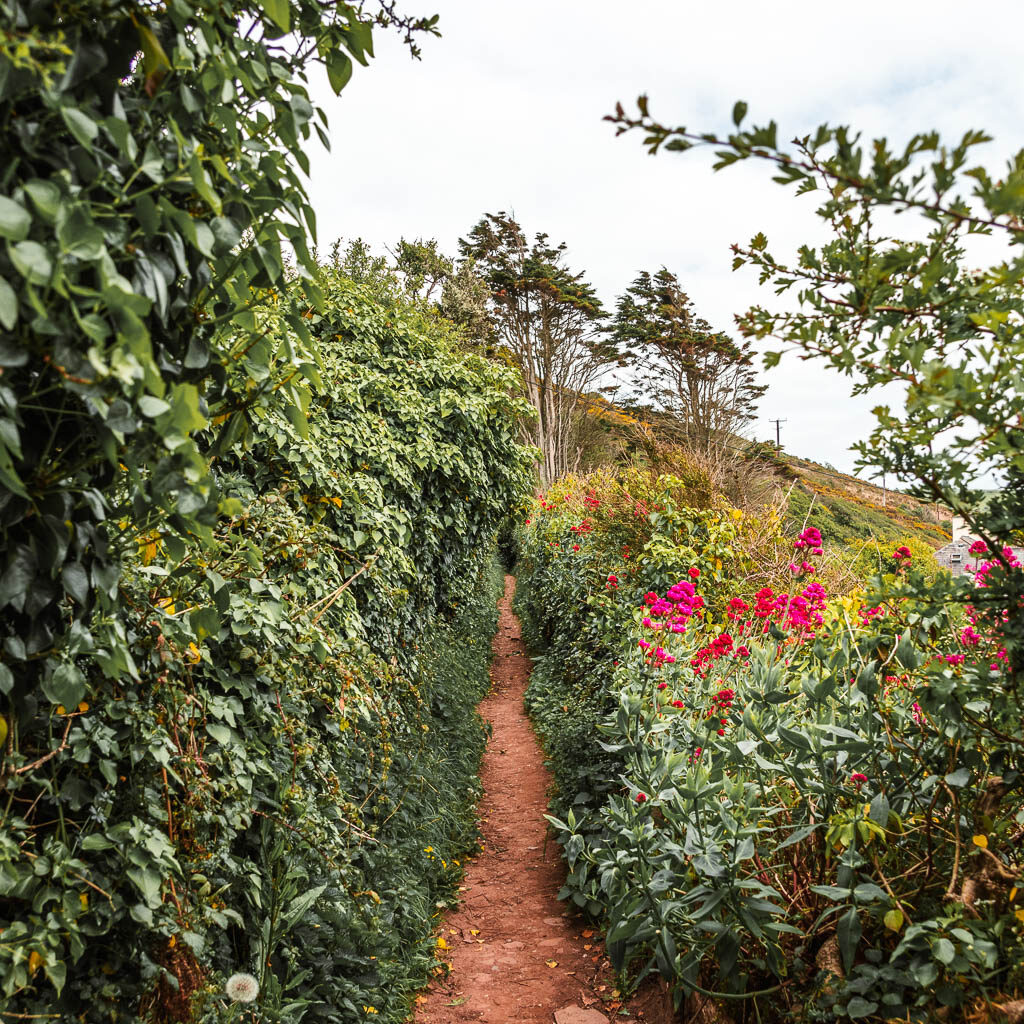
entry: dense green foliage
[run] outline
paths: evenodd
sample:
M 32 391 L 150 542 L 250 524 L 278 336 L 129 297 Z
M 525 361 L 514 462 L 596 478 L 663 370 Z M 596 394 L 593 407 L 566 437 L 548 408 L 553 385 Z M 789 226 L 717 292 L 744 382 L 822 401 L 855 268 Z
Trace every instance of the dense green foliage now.
M 260 978 L 262 1019 L 355 1020 L 368 1004 L 390 1019 L 402 1019 L 410 986 L 423 978 L 431 919 L 456 876 L 452 861 L 472 838 L 471 801 L 482 730 L 471 709 L 484 691 L 494 607 L 489 561 L 497 526 L 528 480 L 530 454 L 518 446 L 513 374 L 458 349 L 453 329 L 417 303 L 351 283 L 330 265 L 319 274 L 325 310 L 306 321 L 317 357 L 300 417 L 283 388 L 252 415 L 248 436 L 210 461 L 223 512 L 206 540 L 121 517 L 107 526 L 124 551 L 116 618 L 97 610 L 74 626 L 48 701 L 17 701 L 4 763 L 7 800 L 2 843 L 5 1009 L 18 1012 L 89 1013 L 89 1019 L 186 1019 L 190 996 L 209 1020 L 219 1015 L 218 979 L 238 968 Z M 281 295 L 259 314 L 268 377 L 286 374 L 294 347 L 287 299 Z M 122 632 L 125 663 L 114 662 L 97 640 L 107 628 Z M 124 507 L 134 485 L 127 471 L 111 483 L 111 505 Z M 250 366 L 237 368 L 236 391 L 259 386 Z
M 654 970 L 673 983 L 677 996 L 703 992 L 726 998 L 743 1020 L 873 1018 L 932 1020 L 938 1012 L 966 1013 L 985 999 L 1000 1001 L 1019 986 L 1024 934 L 1009 851 L 1023 822 L 1019 809 L 1005 804 L 1019 752 L 1017 710 L 995 699 L 956 710 L 958 689 L 984 664 L 996 694 L 1008 671 L 999 636 L 977 634 L 957 608 L 883 594 L 925 585 L 911 555 L 888 556 L 882 575 L 855 593 L 829 596 L 815 580 L 816 531 L 802 534 L 794 572 L 783 565 L 775 586 L 758 587 L 758 558 L 744 537 L 754 530 L 762 547 L 778 527 L 726 509 L 687 509 L 678 481 L 663 479 L 646 492 L 634 481 L 599 479 L 556 487 L 533 507 L 520 539 L 521 605 L 531 641 L 544 651 L 527 695 L 557 778 L 552 820 L 571 868 L 563 895 L 606 920 L 609 955 L 635 981 Z
M 334 266 L 318 267 L 311 252 L 315 223 L 300 176 L 313 129 L 326 144 L 324 112 L 312 108 L 305 84 L 310 68 L 322 64 L 336 92 L 372 53 L 372 22 L 413 32 L 433 30 L 433 20 L 400 19 L 393 8 L 278 0 L 272 3 L 42 4 L 5 0 L 0 35 L 0 115 L 6 160 L 0 178 L 0 482 L 0 744 L 0 1009 L 5 1015 L 90 1020 L 234 1019 L 221 983 L 230 972 L 254 973 L 260 989 L 253 1020 L 403 1018 L 410 986 L 424 977 L 431 920 L 451 892 L 454 858 L 472 842 L 471 795 L 482 730 L 471 709 L 485 688 L 494 592 L 489 558 L 499 521 L 527 483 L 530 458 L 518 445 L 514 376 L 460 352 L 455 330 L 409 294 L 352 283 Z

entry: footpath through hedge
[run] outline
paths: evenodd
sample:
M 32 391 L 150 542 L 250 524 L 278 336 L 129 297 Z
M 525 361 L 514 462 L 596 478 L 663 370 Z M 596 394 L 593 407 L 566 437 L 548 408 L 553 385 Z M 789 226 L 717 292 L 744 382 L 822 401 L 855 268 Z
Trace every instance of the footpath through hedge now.
M 544 817 L 551 778 L 543 763 L 543 755 L 522 703 L 532 664 L 523 647 L 519 622 L 510 607 L 515 588 L 515 578 L 506 575 L 497 634 L 493 642 L 492 691 L 479 707 L 492 732 L 480 774 L 485 793 L 479 805 L 481 849 L 466 871 L 460 908 L 447 918 L 438 937 L 439 957 L 449 963 L 424 995 L 418 996 L 417 1024 L 454 1024 L 476 1020 L 550 1024 L 553 1013 L 558 1024 L 599 1024 L 610 1016 L 629 1022 L 637 1018 L 616 1013 L 622 1009 L 599 935 L 557 898 L 566 876 L 558 845 L 549 841 Z M 640 1019 L 653 1020 L 651 1008 L 640 1011 Z

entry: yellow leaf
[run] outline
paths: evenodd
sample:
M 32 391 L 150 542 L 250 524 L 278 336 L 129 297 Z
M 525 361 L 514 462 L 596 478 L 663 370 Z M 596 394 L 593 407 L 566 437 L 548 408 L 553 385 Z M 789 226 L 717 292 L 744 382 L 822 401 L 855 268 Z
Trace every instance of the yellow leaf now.
M 57 715 L 66 715 L 66 710 L 64 705 L 57 705 Z
M 86 713 L 89 709 L 89 704 L 83 701 L 79 703 L 78 708 L 79 713 Z
M 558 966 L 558 962 L 554 960 L 548 960 L 544 962 L 550 968 L 554 968 Z
M 987 849 L 988 845 L 987 836 L 978 834 L 980 835 L 974 835 L 972 841 L 974 845 L 983 849 Z
M 1015 917 L 1020 921 L 1024 922 L 1024 909 L 1019 909 L 1015 911 Z
M 421 994 L 416 996 L 415 1001 L 418 1005 L 422 1005 L 428 1002 L 427 997 Z
M 84 893 L 80 893 L 80 902 L 83 910 L 88 910 L 88 894 L 83 892 Z
M 884 915 L 883 922 L 886 928 L 897 933 L 903 924 L 904 916 L 902 912 L 895 908 L 890 910 Z
M 1015 886 L 1011 888 L 1009 895 L 1009 901 L 1013 902 L 1019 889 Z
M 480 934 L 480 930 L 476 929 L 470 929 L 470 934 L 474 936 L 478 935 Z M 1011 894 L 1011 898 L 1012 900 L 1012 896 Z
M 32 951 L 29 956 L 28 969 L 30 975 L 34 974 L 42 965 L 43 959 L 37 951 Z
M 439 936 L 437 940 L 437 947 L 441 949 L 448 949 L 448 944 L 443 936 Z

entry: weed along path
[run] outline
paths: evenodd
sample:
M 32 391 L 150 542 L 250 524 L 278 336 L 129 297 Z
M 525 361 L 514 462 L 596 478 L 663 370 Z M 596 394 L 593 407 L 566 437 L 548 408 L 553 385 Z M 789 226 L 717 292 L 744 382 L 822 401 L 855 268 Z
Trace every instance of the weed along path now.
M 549 779 L 537 739 L 523 709 L 523 695 L 532 665 L 522 646 L 519 623 L 510 608 L 516 580 L 506 575 L 498 629 L 493 645 L 492 690 L 480 708 L 493 730 L 482 764 L 483 796 L 479 806 L 484 849 L 468 865 L 460 908 L 446 916 L 440 936 L 445 941 L 438 954 L 452 965 L 447 976 L 437 978 L 417 1000 L 416 1024 L 461 1024 L 467 1022 L 542 1024 L 599 1024 L 607 1020 L 636 1021 L 637 1017 L 622 1015 L 599 937 L 556 898 L 565 875 L 557 844 L 547 838 L 545 814 Z

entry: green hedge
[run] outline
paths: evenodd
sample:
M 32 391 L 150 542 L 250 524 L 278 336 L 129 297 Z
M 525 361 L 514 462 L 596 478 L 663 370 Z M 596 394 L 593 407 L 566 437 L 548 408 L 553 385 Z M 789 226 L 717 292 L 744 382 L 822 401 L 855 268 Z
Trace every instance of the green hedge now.
M 3 718 L 11 728 L 3 765 L 6 804 L 0 837 L 0 1011 L 113 1021 L 230 1019 L 223 979 L 235 972 L 253 973 L 260 982 L 257 1020 L 403 1020 L 411 990 L 427 976 L 432 920 L 452 896 L 461 854 L 473 845 L 474 778 L 483 735 L 472 708 L 485 692 L 500 580 L 494 557 L 497 527 L 528 484 L 532 456 L 516 442 L 518 404 L 509 372 L 459 350 L 453 328 L 409 299 L 381 299 L 327 266 L 320 272 L 325 311 L 306 318 L 317 361 L 304 371 L 313 382 L 302 408 L 285 389 L 276 403 L 262 399 L 230 446 L 214 447 L 214 435 L 199 436 L 223 502 L 207 537 L 184 535 L 173 523 L 130 515 L 136 481 L 126 472 L 112 484 L 111 504 L 124 511 L 107 528 L 122 561 L 114 615 L 101 610 L 75 621 L 40 692 L 21 696 Z M 261 362 L 284 376 L 293 352 L 290 322 L 272 302 L 261 315 L 263 352 L 256 363 L 237 365 L 230 386 L 241 395 Z M 122 644 L 112 650 L 96 639 L 114 633 Z

